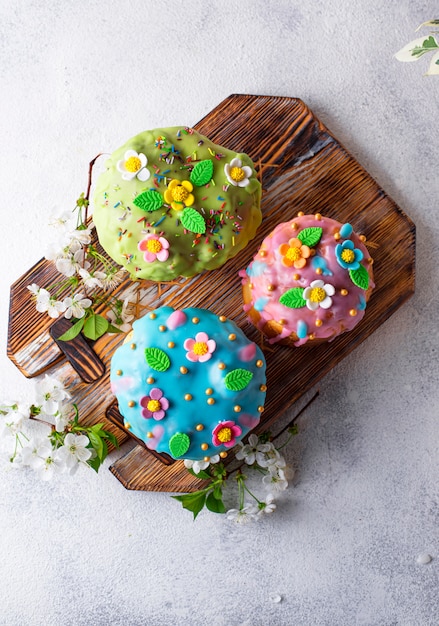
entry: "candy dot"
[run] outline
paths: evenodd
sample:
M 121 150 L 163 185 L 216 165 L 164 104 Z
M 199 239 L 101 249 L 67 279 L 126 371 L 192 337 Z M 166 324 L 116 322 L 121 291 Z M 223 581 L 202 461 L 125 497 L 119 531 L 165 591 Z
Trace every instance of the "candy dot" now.
M 299 211 L 297 214 L 298 217 L 302 217 L 304 216 L 304 212 L 303 211 Z
M 169 343 L 167 344 L 169 348 L 173 348 L 175 347 L 175 343 L 173 341 L 169 341 L 171 342 L 167 342 Z
M 207 450 L 209 447 L 210 446 L 206 443 L 202 443 L 201 446 L 200 446 L 203 451 Z
M 359 239 L 364 243 L 366 242 L 366 236 L 364 235 L 359 235 Z
M 264 364 L 262 360 L 257 360 L 256 363 L 256 367 L 261 368 L 259 367 L 263 367 Z
M 207 402 L 210 406 L 211 405 L 215 404 L 215 399 L 213 398 L 208 398 Z
M 150 431 L 148 431 L 147 434 L 147 438 L 153 438 L 154 436 L 154 434 Z
M 345 289 L 341 289 L 340 294 L 343 296 L 347 296 L 348 294 L 348 290 L 344 288 Z
M 182 366 L 180 368 L 180 373 L 183 374 L 187 374 L 188 370 L 186 367 Z
M 153 384 L 155 381 L 156 380 L 152 377 L 148 377 L 146 381 L 149 384 Z
M 192 321 L 194 324 L 198 324 L 199 323 L 199 319 L 198 317 L 194 317 L 193 316 Z
M 219 317 L 219 321 L 223 323 L 227 320 L 226 316 L 222 315 L 220 316 Z
M 212 395 L 214 391 L 212 388 L 208 388 L 205 390 L 205 394 L 208 395 Z
M 185 394 L 184 399 L 187 401 L 191 401 L 192 399 L 192 395 L 188 393 L 189 394 Z
M 349 315 L 353 317 L 357 315 L 357 311 L 356 309 L 352 309 L 349 311 Z
M 210 461 L 210 457 L 209 456 L 205 456 L 203 460 L 206 462 L 209 462 Z
M 128 403 L 128 407 L 132 408 L 132 407 L 136 406 L 136 402 L 132 400 L 131 399 Z
M 324 322 L 320 319 L 316 319 L 315 324 L 317 327 L 321 327 L 323 323 Z
M 314 340 L 315 338 L 315 334 L 313 333 L 312 332 L 309 336 L 309 340 Z
M 267 256 L 267 251 L 265 250 L 261 250 L 260 252 L 260 256 L 265 257 Z
M 154 320 L 155 318 L 156 320 L 157 315 L 154 313 L 150 313 L 149 315 L 150 319 Z
M 197 424 L 195 428 L 196 428 L 197 431 L 201 431 L 204 430 L 204 425 L 202 424 Z
M 230 334 L 229 334 L 228 338 L 231 342 L 232 341 L 236 340 L 236 334 L 232 333 Z
M 267 388 L 268 387 L 264 384 L 263 384 L 261 385 L 260 385 L 259 389 L 261 390 L 259 391 L 266 392 Z
M 235 413 L 236 412 L 240 412 L 241 410 L 241 406 L 239 405 L 235 405 L 233 409 Z
M 135 343 L 132 343 L 130 346 L 131 349 L 134 350 L 135 350 L 137 346 L 136 345 Z
M 293 279 L 295 280 L 299 280 L 300 278 L 300 274 L 296 273 L 294 274 L 293 275 Z
M 258 407 L 258 412 L 262 413 L 264 411 L 264 407 L 261 405 L 259 406 Z
M 121 376 L 123 373 L 123 371 L 121 370 L 117 370 L 116 373 L 117 376 Z
M 334 239 L 337 240 L 339 240 L 341 237 L 340 233 L 338 232 L 337 231 L 334 235 Z
M 221 451 L 219 455 L 221 459 L 222 457 L 223 459 L 227 457 L 228 453 L 226 451 L 222 451 L 222 453 Z
M 272 284 L 271 284 L 267 286 L 267 290 L 270 292 L 274 291 L 276 288 L 276 286 Z
M 164 325 L 160 325 L 159 327 L 159 331 L 162 332 L 166 331 L 167 329 L 168 328 Z
M 291 223 L 291 227 L 293 230 L 297 230 L 298 226 L 297 223 L 293 222 Z
M 318 267 L 317 267 L 315 271 L 317 273 L 315 274 L 322 275 L 323 273 L 323 272 L 322 268 Z
M 316 213 L 315 215 L 315 219 L 318 220 L 318 221 L 322 219 L 322 215 L 320 213 Z
M 225 363 L 221 362 L 218 364 L 218 368 L 221 370 L 224 370 L 226 367 Z
M 128 422 L 126 422 L 125 421 L 124 426 L 126 429 L 130 429 L 131 428 L 131 424 Z

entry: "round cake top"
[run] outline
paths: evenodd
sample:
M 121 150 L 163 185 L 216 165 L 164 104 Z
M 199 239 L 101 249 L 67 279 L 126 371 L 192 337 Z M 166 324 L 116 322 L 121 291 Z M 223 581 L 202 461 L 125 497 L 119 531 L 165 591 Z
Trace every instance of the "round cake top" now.
M 144 442 L 148 448 L 169 454 L 176 459 L 206 460 L 216 455 L 226 456 L 227 451 L 259 423 L 265 400 L 265 359 L 259 347 L 248 339 L 233 321 L 203 309 L 191 308 L 176 310 L 170 307 L 161 307 L 134 322 L 133 329 L 124 343 L 114 353 L 111 365 L 111 384 L 127 429 Z
M 93 219 L 100 243 L 112 259 L 130 272 L 132 277 L 157 281 L 168 281 L 180 276 L 192 276 L 205 270 L 219 267 L 245 247 L 261 223 L 260 199 L 261 187 L 249 156 L 216 145 L 193 129 L 174 127 L 143 131 L 113 153 L 106 163 L 107 170 L 99 176 L 94 193 Z
M 299 346 L 311 340 L 324 340 L 331 339 L 343 332 L 351 330 L 364 316 L 367 300 L 374 285 L 372 278 L 372 260 L 363 241 L 354 231 L 350 224 L 341 224 L 335 220 L 317 215 L 299 215 L 291 221 L 279 224 L 263 242 L 257 254 L 246 270 L 240 272 L 244 290 L 244 310 L 248 312 L 251 320 L 264 333 L 269 327 L 270 343 L 293 339 L 294 345 Z

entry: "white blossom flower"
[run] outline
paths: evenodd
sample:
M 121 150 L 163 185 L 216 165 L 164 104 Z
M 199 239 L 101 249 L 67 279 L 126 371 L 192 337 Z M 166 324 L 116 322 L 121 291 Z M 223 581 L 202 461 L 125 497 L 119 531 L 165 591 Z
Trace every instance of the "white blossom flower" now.
M 22 448 L 21 453 L 21 457 L 23 465 L 28 466 L 34 469 L 38 469 L 41 464 L 41 460 L 39 456 L 39 450 L 45 451 L 46 447 L 48 446 L 52 449 L 47 437 L 42 439 L 32 439 Z
M 68 424 L 73 419 L 74 413 L 74 408 L 73 404 L 69 403 L 64 403 L 58 407 L 58 411 L 54 415 L 55 424 L 55 428 L 57 432 L 63 432 Z
M 258 518 L 258 507 L 252 504 L 248 504 L 241 509 L 231 509 L 226 512 L 226 518 L 237 523 L 245 524 L 255 520 Z
M 67 296 L 64 300 L 64 304 L 66 308 L 64 315 L 67 319 L 74 317 L 79 319 L 85 316 L 85 309 L 89 308 L 92 304 L 92 301 L 88 298 L 86 298 L 84 294 L 78 293 L 73 296 L 73 298 Z
M 146 167 L 148 160 L 145 154 L 136 152 L 135 150 L 127 150 L 124 155 L 123 159 L 118 161 L 116 166 L 118 171 L 122 174 L 122 179 L 130 181 L 136 178 L 143 182 L 150 178 L 150 172 Z
M 91 458 L 92 454 L 91 450 L 87 448 L 89 441 L 88 437 L 84 435 L 70 433 L 65 436 L 64 445 L 57 450 L 57 457 L 65 466 L 70 472 L 72 474 L 76 471 L 80 463 L 86 463 Z
M 32 462 L 32 467 L 41 479 L 46 481 L 51 479 L 54 473 L 62 470 L 63 466 L 62 461 L 58 458 L 57 451 L 53 449 L 48 439 L 40 445 L 36 450 L 34 458 Z
M 70 398 L 70 394 L 66 390 L 61 382 L 57 379 L 46 374 L 44 379 L 37 381 L 35 386 L 36 390 L 36 404 L 41 407 L 42 412 L 53 417 L 59 409 L 59 403 L 66 399 Z
M 69 236 L 72 242 L 76 242 L 85 245 L 91 243 L 91 234 L 92 226 L 90 223 L 87 228 L 81 229 L 76 229 L 70 232 Z
M 272 493 L 268 493 L 262 506 L 259 511 L 259 515 L 270 514 L 274 512 L 276 508 L 276 505 L 274 501 L 275 499 L 274 495 Z
M 60 314 L 64 312 L 65 308 L 63 302 L 57 300 L 51 296 L 50 292 L 43 288 L 40 288 L 36 296 L 36 310 L 42 313 L 46 311 L 51 318 L 58 318 Z
M 71 211 L 63 211 L 60 215 L 54 216 L 49 217 L 49 225 L 53 227 L 58 230 L 67 230 L 65 229 L 72 230 L 74 226 L 76 219 L 75 214 Z
M 84 268 L 79 268 L 78 273 L 81 277 L 86 288 L 90 289 L 94 289 L 95 287 L 102 288 L 103 286 L 102 280 L 106 277 L 105 273 L 100 271 L 96 271 L 91 274 Z
M 255 462 L 262 467 L 267 467 L 267 456 L 274 448 L 273 444 L 269 442 L 265 443 L 259 443 L 259 439 L 257 435 L 251 434 L 248 440 L 248 444 L 245 445 L 239 442 L 241 449 L 236 454 L 236 458 L 239 460 L 245 460 L 246 464 L 253 465 Z
M 29 418 L 29 409 L 22 408 L 18 406 L 8 411 L 5 417 L 5 421 L 2 436 L 9 434 L 14 436 L 21 431 L 23 427 L 23 423 Z
M 265 486 L 271 491 L 275 491 L 276 492 L 285 490 L 288 486 L 288 482 L 286 478 L 284 470 L 275 466 L 273 466 L 268 468 L 269 470 L 268 474 L 263 477 L 262 481 Z
M 33 284 L 27 286 L 27 288 L 33 295 L 37 296 L 41 288 L 35 283 L 31 283 Z
M 126 272 L 123 270 L 119 270 L 115 272 L 113 271 L 106 273 L 104 278 L 102 278 L 102 286 L 105 291 L 111 291 L 115 289 L 122 281 Z

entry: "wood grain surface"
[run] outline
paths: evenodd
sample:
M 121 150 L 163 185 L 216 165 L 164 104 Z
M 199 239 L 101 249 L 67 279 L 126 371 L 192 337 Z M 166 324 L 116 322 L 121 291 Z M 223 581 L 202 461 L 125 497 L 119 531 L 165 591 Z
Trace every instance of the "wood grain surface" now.
M 267 399 L 258 432 L 268 428 L 309 389 L 392 315 L 414 293 L 415 275 L 415 228 L 412 222 L 317 118 L 302 101 L 293 98 L 244 95 L 232 95 L 221 103 L 194 127 L 215 142 L 238 152 L 246 152 L 255 161 L 263 186 L 262 206 L 263 221 L 255 239 L 244 250 L 217 270 L 162 286 L 142 280 L 139 298 L 139 314 L 165 304 L 177 308 L 193 306 L 205 308 L 233 319 L 251 339 L 263 346 L 267 362 Z M 246 267 L 262 241 L 278 223 L 292 219 L 300 210 L 307 214 L 318 213 L 353 225 L 355 231 L 366 236 L 371 255 L 374 259 L 374 279 L 376 284 L 363 319 L 355 329 L 324 345 L 307 344 L 297 349 L 281 346 L 267 347 L 258 331 L 249 324 L 243 311 L 238 271 Z M 104 420 L 121 443 L 130 437 L 129 451 L 114 463 L 111 470 L 126 488 L 140 490 L 183 492 L 197 489 L 201 483 L 185 471 L 182 461 L 166 465 L 124 431 L 109 386 L 109 367 L 112 354 L 123 339 L 120 335 L 105 336 L 93 343 L 86 342 L 75 352 L 74 346 L 63 353 L 51 335 L 51 319 L 37 313 L 26 286 L 33 282 L 45 287 L 59 276 L 52 263 L 42 260 L 12 286 L 7 354 L 25 376 L 33 377 L 52 368 L 70 387 L 74 401 L 79 405 L 81 420 L 88 424 Z M 127 280 L 117 289 L 121 297 L 132 284 Z M 76 360 L 76 369 L 66 359 Z M 84 355 L 83 368 L 78 353 Z M 92 348 L 98 360 L 89 354 Z M 105 371 L 100 375 L 99 362 Z

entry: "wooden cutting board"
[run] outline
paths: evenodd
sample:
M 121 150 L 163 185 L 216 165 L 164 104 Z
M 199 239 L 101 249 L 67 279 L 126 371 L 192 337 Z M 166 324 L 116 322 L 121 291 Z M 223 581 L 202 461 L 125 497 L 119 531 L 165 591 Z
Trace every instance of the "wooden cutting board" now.
M 266 430 L 293 404 L 398 309 L 414 293 L 415 273 L 415 225 L 317 118 L 303 102 L 294 98 L 247 95 L 232 95 L 222 102 L 194 127 L 216 143 L 249 155 L 256 164 L 263 186 L 263 221 L 255 239 L 244 250 L 218 270 L 159 286 L 148 281 L 139 282 L 139 314 L 166 304 L 175 308 L 195 306 L 208 309 L 233 319 L 251 339 L 261 344 L 261 336 L 247 321 L 242 309 L 239 269 L 246 268 L 262 241 L 278 223 L 292 219 L 300 210 L 309 215 L 318 213 L 353 225 L 355 232 L 365 235 L 374 261 L 375 289 L 368 304 L 365 317 L 354 330 L 325 345 L 308 345 L 298 348 L 263 346 L 267 362 L 267 400 L 258 431 Z M 121 443 L 128 441 L 125 452 L 109 469 L 127 489 L 155 491 L 186 492 L 198 489 L 201 483 L 186 471 L 181 460 L 168 465 L 125 431 L 109 386 L 110 357 L 123 340 L 121 335 L 105 336 L 92 343 L 81 338 L 60 347 L 55 339 L 63 332 L 64 319 L 53 323 L 48 317 L 37 313 L 26 286 L 34 282 L 43 287 L 54 281 L 58 275 L 52 263 L 43 259 L 11 286 L 8 343 L 8 355 L 26 377 L 34 377 L 50 369 L 69 385 L 73 400 L 80 407 L 80 420 L 87 424 L 104 421 Z M 127 279 L 117 290 L 120 298 L 132 284 Z

